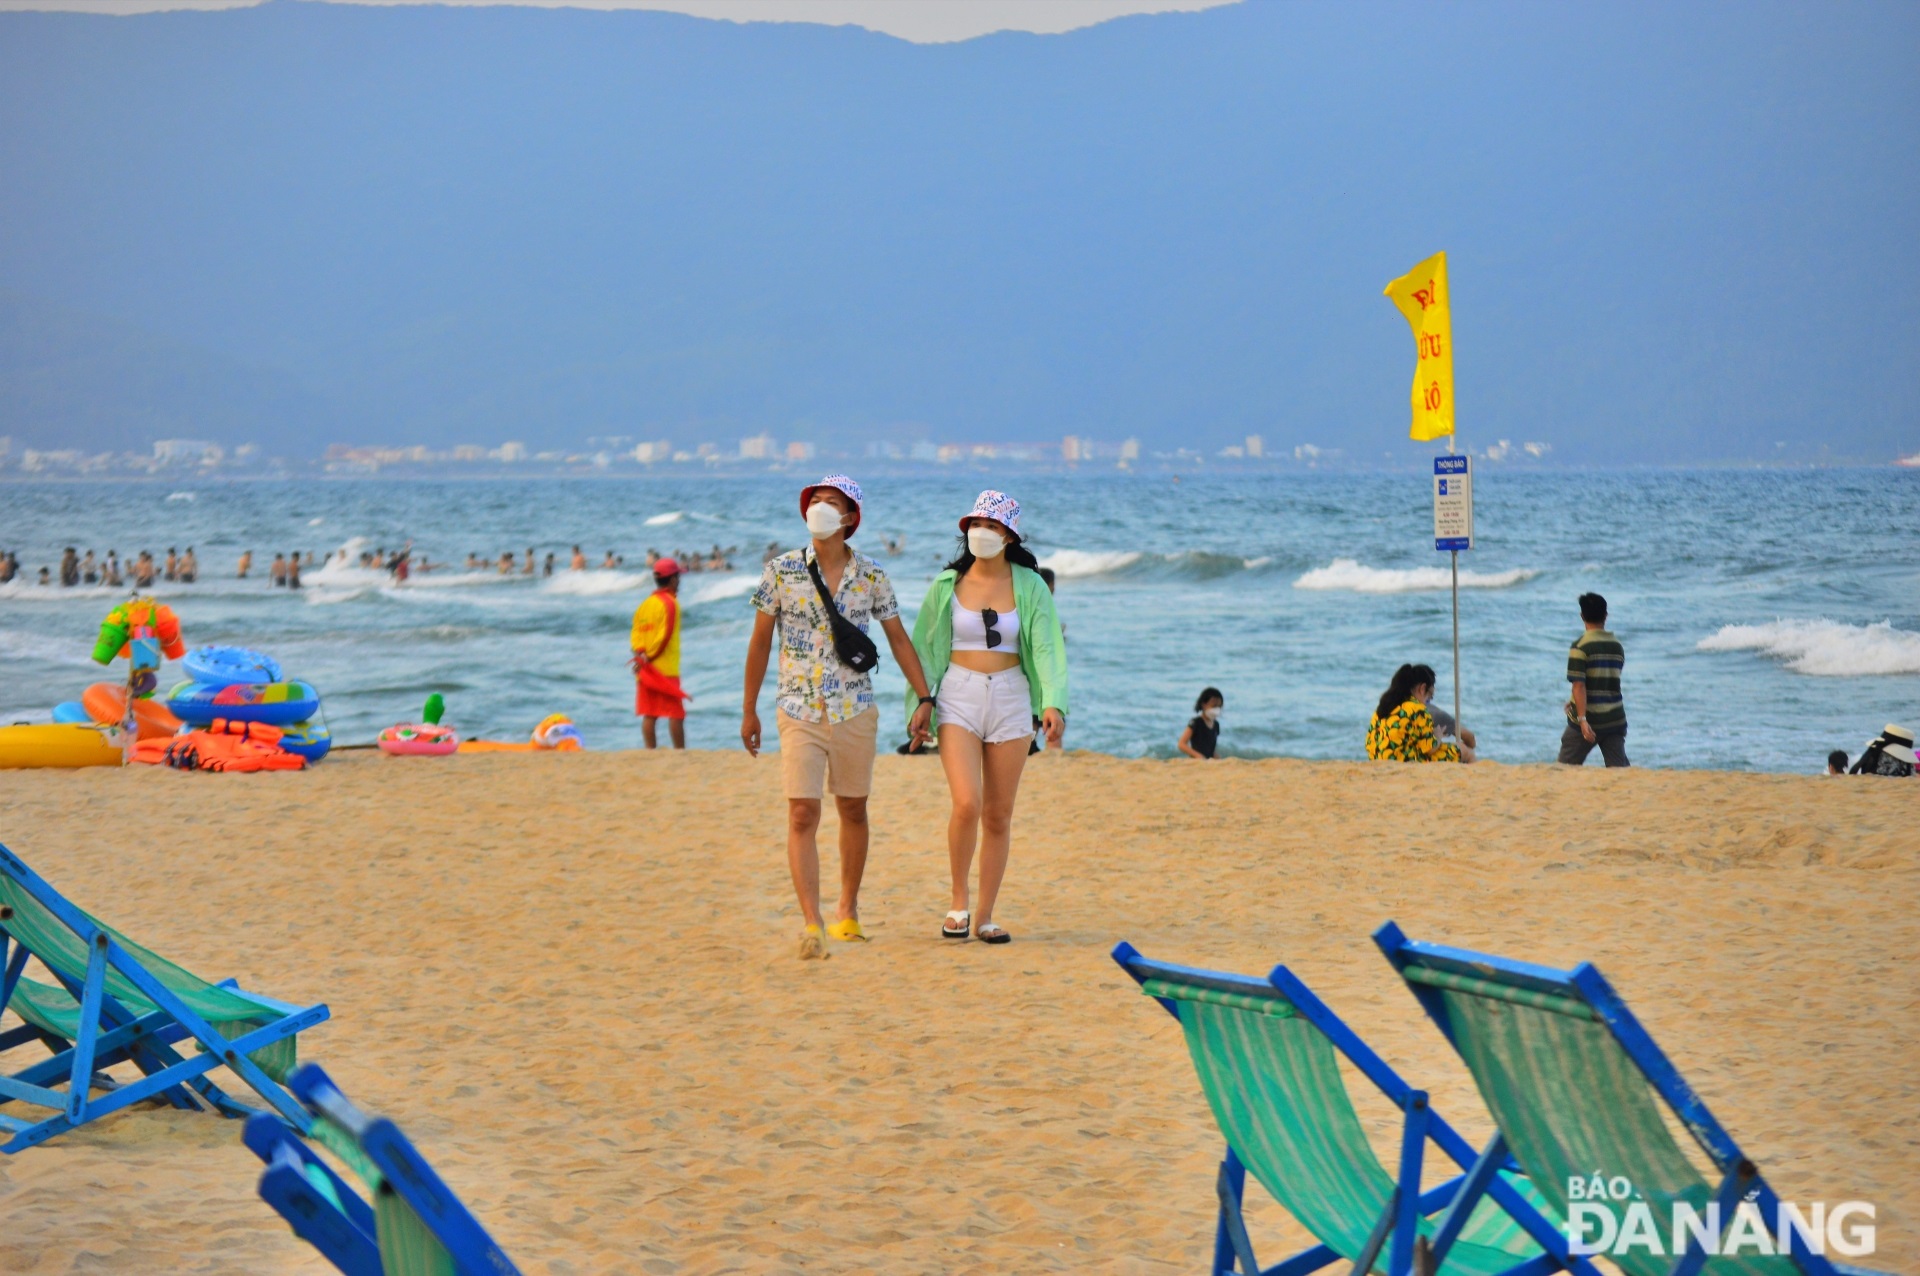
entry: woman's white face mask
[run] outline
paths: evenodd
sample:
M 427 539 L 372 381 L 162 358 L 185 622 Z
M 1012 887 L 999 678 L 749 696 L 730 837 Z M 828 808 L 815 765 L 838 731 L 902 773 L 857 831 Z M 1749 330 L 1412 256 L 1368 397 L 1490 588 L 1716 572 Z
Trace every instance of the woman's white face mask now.
M 816 539 L 828 539 L 844 525 L 845 517 L 837 507 L 828 501 L 822 500 L 811 505 L 807 511 L 805 520 L 810 532 Z
M 1215 706 L 1210 706 L 1203 710 L 1203 715 L 1209 724 L 1217 724 L 1220 719 L 1222 712 L 1221 707 Z
M 969 552 L 976 558 L 994 558 L 1003 553 L 1007 543 L 1006 537 L 994 528 L 975 525 L 967 530 L 966 537 Z

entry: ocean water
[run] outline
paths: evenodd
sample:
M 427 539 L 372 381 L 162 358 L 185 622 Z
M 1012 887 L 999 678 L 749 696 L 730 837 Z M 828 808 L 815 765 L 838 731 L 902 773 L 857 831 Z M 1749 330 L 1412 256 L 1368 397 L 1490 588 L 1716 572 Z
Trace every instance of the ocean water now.
M 38 721 L 103 673 L 87 656 L 114 591 L 32 583 L 65 545 L 131 554 L 195 546 L 202 580 L 155 590 L 180 613 L 188 642 L 258 646 L 321 690 L 336 739 L 364 742 L 389 723 L 414 720 L 429 691 L 446 695 L 450 721 L 472 735 L 520 739 L 549 712 L 570 714 L 595 749 L 638 746 L 626 645 L 632 610 L 651 589 L 642 554 L 733 545 L 739 571 L 690 574 L 683 585 L 690 746 L 736 748 L 742 664 L 762 548 L 801 541 L 796 491 L 812 474 L 611 479 L 24 483 L 0 484 L 0 546 L 19 553 L 24 579 L 0 589 L 0 721 Z M 1628 655 L 1624 684 L 1635 764 L 1809 772 L 1836 746 L 1852 753 L 1887 720 L 1920 726 L 1920 472 L 1895 470 L 1505 472 L 1489 464 L 1476 477 L 1477 549 L 1461 557 L 1461 702 L 1486 756 L 1513 763 L 1551 760 L 1560 734 L 1566 646 L 1580 631 L 1576 595 L 1603 592 Z M 1441 672 L 1437 704 L 1452 704 L 1446 557 L 1431 550 L 1428 481 L 1423 474 L 1166 475 L 956 472 L 863 477 L 869 497 L 857 544 L 883 561 L 909 615 L 954 544 L 955 524 L 981 486 L 1003 486 L 1022 499 L 1030 545 L 1057 573 L 1071 667 L 1069 747 L 1167 757 L 1200 689 L 1213 684 L 1226 694 L 1223 753 L 1358 759 L 1372 706 L 1399 662 L 1425 661 Z M 263 577 L 274 552 L 395 547 L 408 540 L 437 563 L 526 551 L 624 555 L 633 568 L 529 578 L 450 569 L 396 585 L 382 573 L 335 565 L 307 573 L 301 592 L 272 589 Z M 883 655 L 884 737 L 903 738 L 902 678 Z M 253 549 L 254 579 L 233 579 L 235 559 Z

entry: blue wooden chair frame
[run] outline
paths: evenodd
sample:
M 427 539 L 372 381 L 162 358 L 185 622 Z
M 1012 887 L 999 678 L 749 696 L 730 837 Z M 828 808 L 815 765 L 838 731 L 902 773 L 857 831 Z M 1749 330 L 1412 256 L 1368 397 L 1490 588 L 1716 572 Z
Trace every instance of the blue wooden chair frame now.
M 392 1121 L 363 1113 L 349 1101 L 317 1063 L 302 1064 L 289 1078 L 289 1089 L 312 1114 L 345 1132 L 385 1181 L 377 1190 L 394 1192 L 414 1211 L 452 1258 L 459 1276 L 520 1276 L 516 1266 Z M 285 1219 L 296 1234 L 314 1246 L 346 1276 L 387 1276 L 380 1256 L 374 1209 L 292 1131 L 270 1114 L 260 1113 L 249 1119 L 243 1131 L 244 1142 L 267 1165 L 259 1184 L 259 1195 Z
M 0 844 L 0 874 L 13 881 L 83 942 L 89 957 L 83 980 L 42 961 L 80 1008 L 77 1039 L 70 1041 L 29 1023 L 0 1034 L 0 1053 L 38 1042 L 53 1052 L 50 1057 L 0 1080 L 0 1106 L 19 1102 L 53 1110 L 54 1115 L 34 1121 L 0 1112 L 0 1135 L 11 1135 L 0 1151 L 13 1154 L 81 1125 L 150 1098 L 163 1098 L 177 1108 L 198 1110 L 203 1104 L 229 1117 L 245 1117 L 259 1110 L 231 1098 L 206 1075 L 222 1064 L 238 1075 L 283 1118 L 305 1130 L 309 1117 L 248 1055 L 330 1018 L 324 1003 L 303 1007 L 246 992 L 230 979 L 215 986 L 280 1018 L 229 1041 L 5 846 Z M 31 951 L 6 926 L 6 910 L 0 910 L 0 1010 L 12 1001 Z M 105 976 L 109 967 L 131 982 L 157 1009 L 137 1015 L 105 990 Z M 103 1069 L 131 1060 L 146 1075 L 137 1081 L 119 1085 Z M 191 1037 L 205 1052 L 183 1056 L 172 1047 Z M 65 1093 L 50 1087 L 67 1081 Z
M 1601 973 L 1586 961 L 1566 971 L 1410 939 L 1390 920 L 1372 937 L 1450 1044 L 1457 1044 L 1439 987 L 1421 983 L 1411 971 L 1425 969 L 1574 1000 L 1589 1006 L 1673 1115 L 1693 1136 L 1723 1177 L 1714 1197 L 1725 1217 L 1742 1199 L 1756 1202 L 1771 1235 L 1778 1236 L 1780 1201 L 1775 1191 L 1684 1079 Z M 1796 1228 L 1791 1233 L 1792 1258 L 1806 1276 L 1878 1276 L 1864 1269 L 1838 1264 L 1812 1251 Z M 1693 1276 L 1709 1261 L 1696 1235 L 1671 1269 L 1670 1276 Z
M 1111 957 L 1139 985 L 1156 978 L 1255 997 L 1283 997 L 1404 1114 L 1396 1187 L 1354 1271 L 1369 1272 L 1384 1247 L 1388 1276 L 1407 1276 L 1415 1270 L 1419 1218 L 1446 1210 L 1429 1250 L 1418 1261 L 1440 1271 L 1446 1255 L 1481 1197 L 1490 1196 L 1545 1252 L 1512 1268 L 1503 1276 L 1543 1276 L 1566 1269 L 1582 1276 L 1601 1276 L 1588 1260 L 1571 1254 L 1566 1236 L 1498 1175 L 1500 1170 L 1518 1171 L 1498 1135 L 1486 1150 L 1477 1151 L 1429 1106 L 1427 1093 L 1411 1087 L 1287 967 L 1277 964 L 1265 979 L 1171 964 L 1146 958 L 1125 940 L 1112 949 Z M 1221 1206 L 1210 1273 L 1214 1276 L 1231 1276 L 1236 1267 L 1247 1276 L 1301 1276 L 1342 1260 L 1342 1255 L 1321 1243 L 1268 1268 L 1258 1267 L 1241 1213 L 1247 1170 L 1229 1144 L 1215 1185 Z M 1422 1194 L 1419 1189 L 1427 1140 L 1431 1140 L 1466 1172 Z M 1165 998 L 1155 998 L 1178 1021 L 1178 1010 Z

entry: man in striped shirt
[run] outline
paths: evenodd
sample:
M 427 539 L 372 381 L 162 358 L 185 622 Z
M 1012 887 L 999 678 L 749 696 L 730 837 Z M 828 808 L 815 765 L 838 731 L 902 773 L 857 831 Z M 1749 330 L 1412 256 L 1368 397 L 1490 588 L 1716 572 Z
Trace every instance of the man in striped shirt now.
M 1562 737 L 1558 762 L 1569 765 L 1581 766 L 1597 744 L 1608 768 L 1630 766 L 1625 750 L 1627 723 L 1620 686 L 1624 655 L 1620 641 L 1607 629 L 1607 601 L 1596 593 L 1585 593 L 1578 600 L 1585 631 L 1570 648 L 1567 672 L 1572 697 L 1566 706 L 1567 725 Z

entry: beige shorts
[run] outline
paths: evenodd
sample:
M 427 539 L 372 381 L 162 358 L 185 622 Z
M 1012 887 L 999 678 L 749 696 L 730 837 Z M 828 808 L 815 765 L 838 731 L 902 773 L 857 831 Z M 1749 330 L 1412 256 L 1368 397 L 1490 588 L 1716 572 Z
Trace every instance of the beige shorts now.
M 799 721 L 776 709 L 785 796 L 789 799 L 822 799 L 823 787 L 837 797 L 866 797 L 870 793 L 875 754 L 879 713 L 875 706 L 853 718 L 839 723 Z

